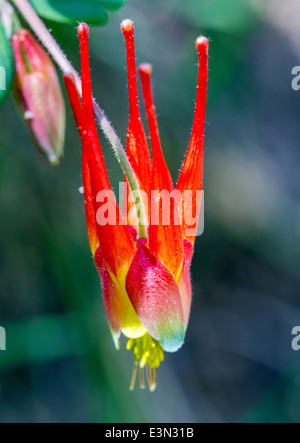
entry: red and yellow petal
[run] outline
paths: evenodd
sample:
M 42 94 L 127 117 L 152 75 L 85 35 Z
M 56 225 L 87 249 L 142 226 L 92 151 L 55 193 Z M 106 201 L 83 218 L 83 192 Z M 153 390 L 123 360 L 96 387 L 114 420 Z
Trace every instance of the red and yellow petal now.
M 182 272 L 178 282 L 178 286 L 181 298 L 183 313 L 183 322 L 186 330 L 188 323 L 190 314 L 192 298 L 192 289 L 191 280 L 190 269 L 193 253 L 193 246 L 188 240 L 184 240 L 184 262 Z
M 194 122 L 189 147 L 186 156 L 177 184 L 176 189 L 180 191 L 183 195 L 185 191 L 191 191 L 193 203 L 199 212 L 197 201 L 199 193 L 203 188 L 204 147 L 204 135 L 205 117 L 207 93 L 208 67 L 208 53 L 209 41 L 204 37 L 199 37 L 196 42 L 199 58 L 199 65 L 198 82 Z M 180 211 L 183 221 L 183 236 L 193 244 L 195 240 L 195 236 L 190 236 L 188 231 L 195 226 L 188 226 L 185 222 L 184 205 L 180 204 Z M 199 220 L 199 213 L 197 216 Z
M 93 203 L 90 171 L 87 156 L 85 150 L 82 151 L 82 163 L 83 179 L 85 203 L 85 208 L 87 227 L 89 242 L 94 257 L 100 244 L 99 241 L 96 223 L 96 216 Z M 83 139 L 83 132 L 85 123 L 80 100 L 75 84 L 75 80 L 72 74 L 69 75 L 65 74 L 64 79 L 68 94 L 79 132 Z
M 178 203 L 176 200 L 176 194 L 171 176 L 164 157 L 161 145 L 151 82 L 152 67 L 148 64 L 141 64 L 139 68 L 148 123 L 151 140 L 153 159 L 153 168 L 152 179 L 153 189 L 151 201 L 151 222 L 149 228 L 149 247 L 151 251 L 159 260 L 172 274 L 176 281 L 178 281 L 183 265 L 183 240 L 178 211 Z M 157 221 L 152 218 L 157 216 Z
M 183 345 L 185 330 L 183 322 L 183 313 L 181 299 L 178 287 L 172 275 L 159 261 L 150 251 L 146 245 L 146 239 L 140 239 L 137 244 L 137 252 L 133 260 L 126 279 L 126 289 L 130 300 L 141 322 L 154 339 L 159 341 L 164 349 L 169 352 L 175 352 Z
M 128 130 L 126 151 L 130 163 L 136 176 L 141 191 L 145 192 L 148 200 L 145 199 L 144 204 L 146 207 L 150 199 L 151 191 L 152 167 L 151 158 L 146 136 L 141 119 L 138 100 L 138 94 L 136 72 L 135 50 L 134 33 L 134 26 L 132 20 L 124 20 L 120 26 L 126 41 L 127 59 L 128 89 L 129 95 L 130 114 Z M 132 209 L 134 205 L 134 201 L 128 189 L 127 198 L 128 200 L 127 211 L 132 213 Z M 129 222 L 135 227 L 138 225 L 137 221 L 131 215 Z
M 122 300 L 122 296 L 118 287 L 114 283 L 111 278 L 111 277 L 104 264 L 103 257 L 99 246 L 95 254 L 95 262 L 101 281 L 102 285 L 104 305 L 106 314 L 109 324 L 112 335 L 116 348 L 119 349 L 119 340 L 121 333 L 123 313 Z
M 143 336 L 147 332 L 137 315 L 128 297 L 125 287 L 109 273 L 105 266 L 102 253 L 100 247 L 96 250 L 95 258 L 95 262 L 102 284 L 104 304 L 106 314 L 115 345 L 119 349 L 119 339 L 121 332 L 129 338 L 138 338 Z
M 83 168 L 83 174 L 89 174 L 89 178 L 84 177 L 84 182 L 90 183 L 90 189 L 85 189 L 85 198 L 90 208 L 90 201 L 92 201 L 96 218 L 96 228 L 103 258 L 106 267 L 109 272 L 119 280 L 125 282 L 125 278 L 133 256 L 135 251 L 135 245 L 128 228 L 125 224 L 111 188 L 103 156 L 101 149 L 94 117 L 90 72 L 88 49 L 88 40 L 89 30 L 86 24 L 81 24 L 78 28 L 81 52 L 82 78 L 82 100 L 83 130 L 81 131 L 83 148 L 83 159 L 86 163 Z M 99 193 L 110 192 L 107 204 L 109 214 L 113 214 L 116 217 L 111 220 L 109 216 L 106 223 L 102 223 L 97 220 L 97 215 L 101 209 L 99 202 Z

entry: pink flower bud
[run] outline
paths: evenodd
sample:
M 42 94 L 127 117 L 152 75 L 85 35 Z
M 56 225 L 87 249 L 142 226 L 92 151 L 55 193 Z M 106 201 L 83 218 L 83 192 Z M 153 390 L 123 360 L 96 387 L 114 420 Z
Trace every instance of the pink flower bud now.
M 63 153 L 64 138 L 65 130 L 65 106 L 57 74 L 54 66 L 51 60 L 42 47 L 35 39 L 28 30 L 21 29 L 12 37 L 12 43 L 15 60 L 15 66 L 16 74 L 15 79 L 14 94 L 18 105 L 21 111 L 23 118 L 28 126 L 41 152 L 45 154 L 51 164 L 57 164 Z

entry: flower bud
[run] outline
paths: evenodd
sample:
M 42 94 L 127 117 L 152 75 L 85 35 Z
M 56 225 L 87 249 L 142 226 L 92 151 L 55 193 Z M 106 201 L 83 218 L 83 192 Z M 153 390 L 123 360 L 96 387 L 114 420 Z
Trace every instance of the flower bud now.
M 54 66 L 51 60 L 42 47 L 35 39 L 28 30 L 20 29 L 12 38 L 12 43 L 15 61 L 15 70 L 16 72 L 14 90 L 14 95 L 23 117 L 41 152 L 45 154 L 51 164 L 57 164 L 63 153 L 64 138 L 65 132 L 65 106 L 57 74 Z

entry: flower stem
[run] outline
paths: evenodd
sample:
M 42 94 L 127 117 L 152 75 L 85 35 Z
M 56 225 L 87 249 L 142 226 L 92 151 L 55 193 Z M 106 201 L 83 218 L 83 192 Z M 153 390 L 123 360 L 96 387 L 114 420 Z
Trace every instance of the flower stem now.
M 27 23 L 47 50 L 55 62 L 64 74 L 73 74 L 77 90 L 80 96 L 82 95 L 81 79 L 80 77 L 60 47 L 34 9 L 31 5 L 28 0 L 10 0 L 19 11 Z M 115 131 L 99 105 L 93 99 L 94 110 L 95 116 L 102 130 L 112 146 L 114 152 L 127 178 L 131 190 L 137 197 L 140 202 L 142 201 L 138 182 L 121 142 Z M 142 208 L 139 219 L 139 238 L 147 238 L 147 234 L 145 210 Z

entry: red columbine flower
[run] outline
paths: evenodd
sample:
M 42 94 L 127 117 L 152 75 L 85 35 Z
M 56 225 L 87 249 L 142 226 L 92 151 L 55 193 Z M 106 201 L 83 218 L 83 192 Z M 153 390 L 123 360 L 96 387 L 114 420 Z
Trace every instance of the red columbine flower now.
M 29 128 L 39 148 L 47 157 L 50 163 L 57 164 L 63 153 L 64 138 L 65 130 L 65 106 L 57 74 L 54 66 L 51 60 L 43 48 L 35 39 L 29 31 L 25 29 L 21 29 L 12 36 L 12 44 L 15 61 L 15 80 L 14 95 L 21 111 L 22 116 Z
M 82 103 L 78 95 L 72 75 L 64 77 L 82 140 L 82 159 L 86 215 L 89 239 L 96 265 L 102 281 L 105 308 L 113 338 L 118 349 L 121 332 L 129 339 L 127 348 L 132 349 L 135 362 L 131 388 L 133 388 L 138 365 L 140 369 L 141 387 L 145 387 L 143 369 L 146 365 L 150 390 L 156 387 L 156 371 L 164 357 L 164 351 L 175 352 L 182 346 L 189 318 L 191 299 L 190 267 L 195 239 L 195 229 L 199 216 L 199 203 L 193 227 L 186 221 L 185 212 L 196 204 L 197 192 L 202 190 L 203 178 L 203 150 L 208 64 L 208 40 L 200 36 L 196 42 L 199 58 L 199 72 L 195 116 L 190 144 L 176 188 L 173 183 L 162 152 L 151 86 L 151 65 L 143 64 L 139 68 L 152 146 L 152 160 L 139 112 L 136 72 L 133 22 L 125 20 L 121 27 L 126 40 L 127 54 L 130 115 L 127 144 L 127 155 L 142 195 L 138 205 L 131 192 L 125 193 L 130 202 L 126 206 L 126 215 L 122 215 L 114 196 L 107 199 L 105 210 L 113 215 L 111 222 L 102 223 L 98 216 L 102 209 L 100 192 L 112 193 L 97 133 L 94 117 L 88 49 L 89 28 L 85 23 L 78 26 L 81 54 L 82 78 Z M 162 221 L 163 192 L 178 194 L 189 193 L 189 201 L 174 198 L 169 201 L 170 217 L 169 224 Z M 139 214 L 142 210 L 147 229 L 139 229 Z M 134 217 L 128 217 L 134 204 L 137 210 Z

